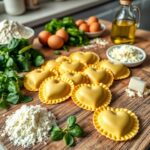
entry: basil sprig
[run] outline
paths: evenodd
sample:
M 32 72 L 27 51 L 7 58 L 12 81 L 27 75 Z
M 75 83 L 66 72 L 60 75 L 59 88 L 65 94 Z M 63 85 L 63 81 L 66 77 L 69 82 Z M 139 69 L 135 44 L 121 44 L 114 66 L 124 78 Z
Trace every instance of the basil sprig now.
M 51 133 L 50 134 L 51 140 L 56 141 L 62 140 L 63 138 L 63 142 L 64 141 L 66 145 L 70 146 L 70 147 L 75 145 L 75 137 L 82 137 L 84 136 L 84 132 L 82 128 L 76 123 L 76 117 L 74 116 L 69 116 L 67 119 L 67 127 L 64 129 L 62 129 L 56 125 L 51 129 Z

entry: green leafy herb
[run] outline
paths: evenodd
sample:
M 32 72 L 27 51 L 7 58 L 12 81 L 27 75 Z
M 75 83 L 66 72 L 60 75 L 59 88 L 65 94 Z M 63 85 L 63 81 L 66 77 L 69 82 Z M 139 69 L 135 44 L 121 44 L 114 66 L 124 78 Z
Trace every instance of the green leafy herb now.
M 69 132 L 72 136 L 77 137 L 82 137 L 84 135 L 84 131 L 83 130 L 80 126 L 76 124 L 77 125 L 75 125 L 71 128 L 70 128 Z
M 76 121 L 76 117 L 74 116 L 70 116 L 69 118 L 68 116 L 67 123 L 69 127 L 71 127 L 75 125 Z
M 10 108 L 8 107 L 12 104 L 17 104 L 21 102 L 28 102 L 32 100 L 32 98 L 28 96 L 22 94 L 21 89 L 23 85 L 23 78 L 18 75 L 18 72 L 29 71 L 30 71 L 31 67 L 34 66 L 39 66 L 43 64 L 44 62 L 44 58 L 42 54 L 36 50 L 32 48 L 32 47 L 26 39 L 13 39 L 9 44 L 5 45 L 0 45 L 0 108 Z
M 63 139 L 66 144 L 66 145 L 71 146 L 75 145 L 74 144 L 74 139 L 72 135 L 68 133 L 66 133 L 63 137 Z
M 32 101 L 32 97 L 26 95 L 22 95 L 21 99 L 21 103 L 22 102 L 26 103 Z
M 46 30 L 54 34 L 55 34 L 58 29 L 64 28 L 67 32 L 69 36 L 69 40 L 68 41 L 64 46 L 64 50 L 66 50 L 66 46 L 79 46 L 84 45 L 89 43 L 89 40 L 87 36 L 85 35 L 83 31 L 79 30 L 75 23 L 75 20 L 71 17 L 64 17 L 64 18 L 57 20 L 59 19 L 53 19 L 48 23 L 45 25 L 45 30 Z
M 76 122 L 76 118 L 75 116 L 71 116 L 67 118 L 67 128 L 63 129 L 59 128 L 57 125 L 53 126 L 50 132 L 51 134 L 51 139 L 54 141 L 62 140 L 63 139 L 66 144 L 66 145 L 70 146 L 74 146 L 75 144 L 75 139 L 73 138 L 78 137 L 82 137 L 84 135 L 84 131 L 83 130 Z
M 56 55 L 61 55 L 61 52 L 58 50 L 56 50 L 52 52 Z
M 64 133 L 63 131 L 59 130 L 52 130 L 51 134 L 51 138 L 53 141 L 57 141 L 63 139 Z

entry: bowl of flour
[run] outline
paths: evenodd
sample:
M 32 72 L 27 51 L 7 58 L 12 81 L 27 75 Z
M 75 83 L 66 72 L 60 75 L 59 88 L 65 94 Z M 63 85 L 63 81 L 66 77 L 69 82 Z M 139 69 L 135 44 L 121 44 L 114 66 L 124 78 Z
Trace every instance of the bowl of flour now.
M 9 20 L 2 20 L 4 21 L 0 22 L 0 45 L 3 45 L 8 44 L 12 41 L 11 40 L 15 38 L 16 39 L 30 39 L 28 40 L 32 39 L 35 33 L 33 29 L 29 27 L 27 27 L 15 21 Z

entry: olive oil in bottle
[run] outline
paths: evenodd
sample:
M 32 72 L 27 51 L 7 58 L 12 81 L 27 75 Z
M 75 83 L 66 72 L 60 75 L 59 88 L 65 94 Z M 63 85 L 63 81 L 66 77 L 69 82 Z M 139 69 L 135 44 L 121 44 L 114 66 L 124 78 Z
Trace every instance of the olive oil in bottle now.
M 133 44 L 135 41 L 135 35 L 136 29 L 139 24 L 140 18 L 140 11 L 138 7 L 131 5 L 132 1 L 133 0 L 120 0 L 121 7 L 119 11 L 117 13 L 112 23 L 111 37 L 112 41 L 116 44 Z
M 135 21 L 129 20 L 117 20 L 113 22 L 112 26 L 111 37 L 113 42 L 117 44 L 126 43 L 128 43 L 133 44 L 135 40 L 136 23 Z

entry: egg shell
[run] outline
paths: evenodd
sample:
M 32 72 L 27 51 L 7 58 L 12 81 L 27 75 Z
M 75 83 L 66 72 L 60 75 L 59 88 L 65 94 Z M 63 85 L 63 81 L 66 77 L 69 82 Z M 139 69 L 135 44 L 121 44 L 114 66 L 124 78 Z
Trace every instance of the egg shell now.
M 89 17 L 88 21 L 87 19 L 88 25 L 90 25 L 95 22 L 98 22 L 98 18 L 96 16 L 92 16 L 90 17 Z
M 65 42 L 67 42 L 69 38 L 69 36 L 67 32 L 66 33 L 65 29 L 59 29 L 56 33 L 56 35 L 64 39 Z
M 85 32 L 89 32 L 89 27 L 87 23 L 82 23 L 79 27 L 79 29 Z
M 38 36 L 39 38 L 40 43 L 44 45 L 47 45 L 48 39 L 51 35 L 52 34 L 48 31 L 41 31 Z
M 91 24 L 89 28 L 89 31 L 92 32 L 97 32 L 101 30 L 101 25 L 99 24 L 101 23 L 95 22 Z
M 51 47 L 53 49 L 58 49 L 62 48 L 64 44 L 64 40 L 60 37 L 56 35 L 54 35 L 50 36 L 50 38 L 48 39 L 48 43 L 49 47 Z

